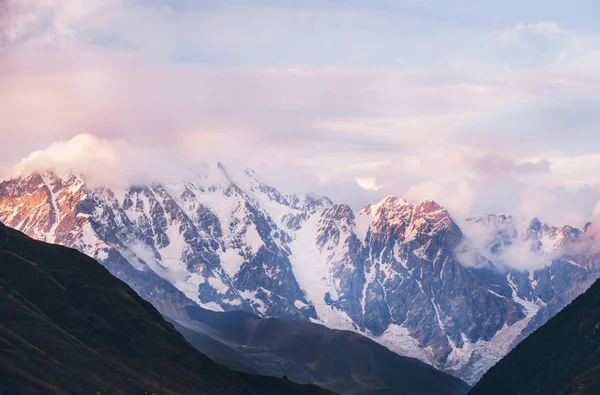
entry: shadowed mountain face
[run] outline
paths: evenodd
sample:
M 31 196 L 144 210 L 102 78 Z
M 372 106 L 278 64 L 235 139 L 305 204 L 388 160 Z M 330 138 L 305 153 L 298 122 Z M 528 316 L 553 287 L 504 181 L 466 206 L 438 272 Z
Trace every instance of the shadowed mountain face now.
M 526 339 L 487 373 L 469 394 L 474 395 L 502 395 L 506 394 L 523 395 L 591 395 L 600 393 L 600 282 L 596 282 L 587 292 L 577 298 L 567 307 Z
M 283 319 L 263 319 L 244 312 L 214 312 L 190 305 L 176 322 L 183 327 L 181 331 L 191 343 L 210 356 L 233 368 L 243 369 L 280 377 L 284 375 L 297 382 L 310 383 L 348 395 L 384 394 L 395 395 L 442 395 L 465 394 L 469 388 L 467 384 L 449 374 L 443 373 L 415 359 L 400 356 L 364 336 L 353 332 L 334 330 L 313 323 Z M 221 342 L 221 347 L 217 348 L 207 338 Z
M 74 250 L 35 241 L 0 224 L 0 361 L 0 391 L 11 394 L 262 394 L 327 394 L 331 393 L 311 386 L 301 386 L 286 380 L 237 374 L 214 362 L 196 350 L 148 303 L 94 260 Z

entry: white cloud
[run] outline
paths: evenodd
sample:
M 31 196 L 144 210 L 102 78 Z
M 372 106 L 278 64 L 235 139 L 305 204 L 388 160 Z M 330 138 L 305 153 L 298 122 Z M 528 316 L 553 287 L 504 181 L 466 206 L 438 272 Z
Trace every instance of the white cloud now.
M 560 27 L 556 22 L 550 21 L 540 21 L 529 25 L 529 28 L 533 30 L 535 33 L 548 38 L 555 38 L 562 34 L 566 34 L 566 31 Z
M 106 186 L 120 188 L 139 183 L 149 183 L 158 181 L 167 182 L 185 179 L 193 175 L 181 160 L 172 159 L 167 152 L 149 148 L 133 147 L 123 140 L 112 140 L 104 139 L 88 134 L 80 134 L 67 141 L 60 141 L 52 144 L 45 149 L 33 152 L 23 159 L 9 170 L 9 174 L 15 175 L 23 173 L 40 172 L 52 170 L 60 174 L 70 173 L 83 174 L 90 186 L 95 187 Z
M 371 190 L 376 191 L 382 188 L 382 185 L 379 185 L 374 177 L 360 177 L 356 179 L 356 181 L 360 187 L 366 190 Z
M 118 14 L 121 8 L 122 0 L 6 0 L 3 4 L 5 19 L 0 27 L 0 38 L 4 37 L 5 41 L 12 43 L 27 37 L 42 43 L 60 46 L 72 46 L 78 43 L 78 34 L 85 31 L 104 26 Z
M 498 40 L 504 43 L 521 43 L 527 40 L 530 40 L 534 38 L 556 39 L 569 33 L 568 31 L 562 28 L 555 21 L 537 21 L 539 22 L 525 24 L 520 22 L 511 27 L 505 29 L 498 34 Z
M 524 231 L 529 224 L 530 217 L 515 216 L 502 224 L 488 224 L 462 220 L 458 221 L 459 225 L 465 236 L 465 242 L 457 248 L 458 257 L 461 263 L 466 266 L 479 266 L 488 261 L 493 262 L 499 269 L 525 271 L 534 271 L 550 265 L 554 259 L 567 251 L 566 249 L 558 249 L 548 254 L 532 250 L 532 241 L 524 239 Z M 511 244 L 501 246 L 494 254 L 490 250 L 491 244 L 497 240 L 499 230 L 511 239 Z

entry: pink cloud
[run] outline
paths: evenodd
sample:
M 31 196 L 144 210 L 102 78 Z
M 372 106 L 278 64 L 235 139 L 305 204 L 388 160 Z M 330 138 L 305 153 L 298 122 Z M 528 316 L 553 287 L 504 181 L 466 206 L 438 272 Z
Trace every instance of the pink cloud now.
M 544 173 L 550 172 L 550 163 L 547 159 L 542 159 L 536 162 L 529 162 L 527 161 L 519 163 L 509 159 L 490 154 L 473 160 L 472 169 L 477 174 L 488 177 L 501 177 L 510 174 Z
M 540 191 L 522 193 L 522 180 L 533 175 L 538 182 L 550 180 L 543 189 L 551 195 L 550 187 L 585 171 L 585 181 L 594 180 L 592 161 L 562 167 L 561 179 L 554 179 L 555 158 L 541 159 L 547 154 L 536 149 L 539 141 L 521 145 L 503 135 L 491 136 L 478 127 L 480 119 L 521 108 L 539 99 L 560 99 L 565 96 L 595 94 L 600 87 L 596 76 L 553 68 L 515 72 L 485 72 L 463 76 L 412 69 L 397 70 L 299 67 L 262 69 L 201 67 L 193 64 L 167 63 L 160 55 L 174 49 L 173 42 L 157 33 L 156 23 L 165 22 L 165 37 L 178 37 L 172 10 L 156 9 L 140 14 L 141 22 L 122 31 L 134 42 L 143 44 L 138 52 L 84 45 L 74 37 L 74 32 L 88 32 L 113 20 L 121 10 L 121 1 L 9 0 L 13 11 L 9 25 L 1 19 L 4 50 L 0 54 L 0 109 L 3 167 L 27 158 L 23 163 L 43 163 L 45 149 L 54 142 L 74 159 L 82 146 L 69 142 L 74 136 L 93 135 L 103 141 L 123 140 L 130 147 L 161 150 L 186 162 L 210 158 L 244 162 L 250 166 L 260 166 L 266 178 L 304 180 L 298 189 L 313 188 L 329 189 L 344 202 L 346 191 L 362 194 L 361 199 L 377 199 L 377 194 L 404 194 L 412 200 L 435 199 L 463 214 L 482 206 L 516 210 L 520 205 L 503 202 L 510 193 L 522 200 L 521 210 L 551 217 L 552 211 L 539 211 L 539 201 L 568 217 L 570 208 Z M 50 28 L 28 41 L 26 32 L 31 32 L 42 17 Z M 370 180 L 377 190 L 355 192 L 356 180 Z M 237 36 L 214 37 L 218 45 L 234 45 Z M 551 24 L 530 27 L 542 35 L 556 31 Z M 240 14 L 236 18 L 248 28 L 249 19 Z M 180 22 L 192 27 L 197 20 L 186 18 Z M 148 164 L 148 173 L 156 169 Z

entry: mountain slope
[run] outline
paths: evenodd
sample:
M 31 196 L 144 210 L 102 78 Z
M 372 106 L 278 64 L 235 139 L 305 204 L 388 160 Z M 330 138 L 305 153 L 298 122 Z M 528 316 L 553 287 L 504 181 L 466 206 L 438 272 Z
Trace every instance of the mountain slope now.
M 89 186 L 82 175 L 49 172 L 17 175 L 0 183 L 0 220 L 36 238 L 69 246 L 92 256 L 160 310 L 186 307 L 190 302 L 215 311 L 241 310 L 263 317 L 280 317 L 320 323 L 335 329 L 358 331 L 402 355 L 414 357 L 472 383 L 520 341 L 582 292 L 600 275 L 600 258 L 573 247 L 587 239 L 586 231 L 569 226 L 551 227 L 535 219 L 524 224 L 504 215 L 489 215 L 458 221 L 436 202 L 428 201 L 413 204 L 393 196 L 355 212 L 345 204 L 335 204 L 325 197 L 285 195 L 260 180 L 252 170 L 233 174 L 220 165 L 199 169 L 198 175 L 180 183 L 135 185 L 120 189 L 96 188 Z M 521 265 L 532 268 L 528 271 L 513 269 Z
M 214 361 L 223 365 L 234 371 L 255 374 L 261 374 L 261 368 L 255 364 L 255 362 L 238 352 L 233 348 L 218 340 L 206 334 L 202 331 L 190 329 L 180 324 L 175 320 L 165 317 L 167 321 L 172 323 L 178 332 L 182 334 L 193 346 L 201 352 L 209 357 Z M 273 375 L 273 372 L 263 370 L 262 374 Z
M 415 359 L 399 356 L 373 341 L 353 332 L 331 330 L 321 325 L 278 318 L 263 319 L 244 312 L 213 312 L 191 305 L 178 318 L 177 322 L 188 329 L 182 332 L 192 342 L 198 334 L 205 334 L 227 345 L 243 356 L 246 365 L 251 364 L 261 373 L 280 377 L 284 375 L 297 382 L 312 383 L 346 395 L 387 394 L 392 395 L 442 395 L 465 394 L 470 387 L 455 377 L 441 372 Z M 222 355 L 219 349 L 216 354 Z
M 277 379 L 242 377 L 215 363 L 195 349 L 147 302 L 95 261 L 74 250 L 33 240 L 0 224 L 0 341 L 2 348 L 0 359 L 0 389 L 9 393 L 28 394 L 115 393 L 138 394 L 275 394 L 272 389 L 284 387 L 299 394 L 330 393 L 313 387 L 304 387 Z
M 488 372 L 469 394 L 476 395 L 514 394 L 573 395 L 600 394 L 600 280 L 587 291 L 517 346 L 517 347 Z

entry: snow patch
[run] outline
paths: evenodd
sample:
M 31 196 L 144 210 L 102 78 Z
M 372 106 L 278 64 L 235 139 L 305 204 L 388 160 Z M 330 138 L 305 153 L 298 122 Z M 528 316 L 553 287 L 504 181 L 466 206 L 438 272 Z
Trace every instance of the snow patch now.
M 201 307 L 205 309 L 214 311 L 219 312 L 224 312 L 224 309 L 218 304 L 214 302 L 211 302 L 207 303 L 198 303 Z
M 302 309 L 310 306 L 300 300 L 296 300 L 294 303 L 294 306 L 299 309 Z
M 309 217 L 304 225 L 295 235 L 295 240 L 291 245 L 292 252 L 290 259 L 293 273 L 300 287 L 305 293 L 307 299 L 315 308 L 320 322 L 332 328 L 350 330 L 354 328 L 352 321 L 347 314 L 325 303 L 325 297 L 328 292 L 333 300 L 339 299 L 334 280 L 329 270 L 328 263 L 328 256 L 321 252 L 316 242 L 321 214 L 317 213 Z
M 248 252 L 253 255 L 257 254 L 260 249 L 264 244 L 264 243 L 257 230 L 255 225 L 253 224 L 246 228 L 245 234 L 241 237 Z
M 419 346 L 419 341 L 410 335 L 410 331 L 401 325 L 391 324 L 381 336 L 367 336 L 378 343 L 386 347 L 392 351 L 400 355 L 418 359 L 428 364 L 433 365 L 433 354 L 427 351 Z
M 367 213 L 363 210 L 358 213 L 355 217 L 355 233 L 357 237 L 360 241 L 364 243 L 373 220 L 373 216 Z
M 56 239 L 56 230 L 59 224 L 60 218 L 60 210 L 57 202 L 57 198 L 54 191 L 54 183 L 50 179 L 49 174 L 44 174 L 40 177 L 42 177 L 44 183 L 49 191 L 50 195 L 50 203 L 52 207 L 54 220 L 51 227 L 46 236 L 46 242 L 50 243 L 54 243 Z
M 208 282 L 211 287 L 217 291 L 217 293 L 222 294 L 226 294 L 229 289 L 219 278 L 215 277 L 208 277 Z
M 257 291 L 246 291 L 248 290 L 240 292 L 240 294 L 243 298 L 247 300 L 262 314 L 264 314 L 267 310 L 267 306 L 265 306 L 264 302 L 256 296 Z
M 239 271 L 241 267 L 245 261 L 243 257 L 239 252 L 232 248 L 227 248 L 224 252 L 220 251 L 219 256 L 221 264 L 220 266 L 229 277 L 233 278 Z

